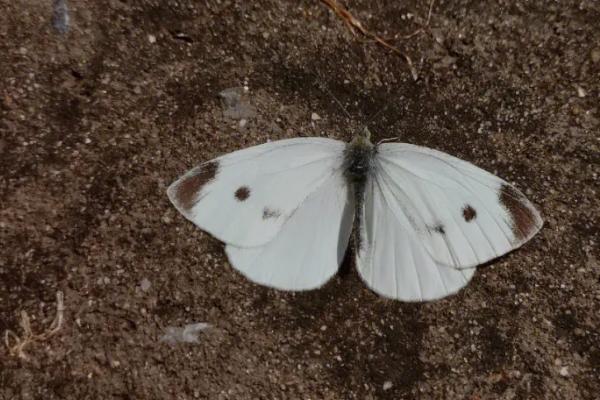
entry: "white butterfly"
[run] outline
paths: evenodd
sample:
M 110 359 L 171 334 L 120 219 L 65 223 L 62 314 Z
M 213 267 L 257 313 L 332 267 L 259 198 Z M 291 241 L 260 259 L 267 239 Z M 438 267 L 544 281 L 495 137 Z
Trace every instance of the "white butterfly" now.
M 308 290 L 322 286 L 335 274 L 344 256 L 356 219 L 356 264 L 360 276 L 371 289 L 383 296 L 406 301 L 421 301 L 437 299 L 453 294 L 469 282 L 477 266 L 521 246 L 540 230 L 543 222 L 537 210 L 519 191 L 501 179 L 469 163 L 435 150 L 404 143 L 371 144 L 367 130 L 364 136 L 358 136 L 350 143 L 317 137 L 280 140 L 237 151 L 206 162 L 186 173 L 168 188 L 169 199 L 185 217 L 226 244 L 226 252 L 231 264 L 252 281 L 283 290 Z

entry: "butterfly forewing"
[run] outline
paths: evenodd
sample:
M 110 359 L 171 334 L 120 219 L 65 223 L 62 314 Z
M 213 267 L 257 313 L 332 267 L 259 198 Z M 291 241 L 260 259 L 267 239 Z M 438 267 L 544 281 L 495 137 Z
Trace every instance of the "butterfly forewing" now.
M 250 247 L 264 245 L 274 238 L 285 222 L 310 194 L 320 187 L 342 168 L 342 154 L 345 144 L 335 140 L 320 138 L 300 138 L 272 142 L 227 154 L 191 170 L 170 186 L 168 190 L 169 197 L 178 210 L 188 219 L 223 242 L 240 247 Z
M 390 193 L 389 206 L 400 223 L 417 237 L 436 261 L 455 268 L 471 268 L 502 255 L 522 245 L 542 227 L 542 220 L 537 210 L 520 192 L 501 179 L 471 164 L 441 152 L 413 145 L 394 143 L 381 145 L 378 149 L 375 166 L 373 172 Z

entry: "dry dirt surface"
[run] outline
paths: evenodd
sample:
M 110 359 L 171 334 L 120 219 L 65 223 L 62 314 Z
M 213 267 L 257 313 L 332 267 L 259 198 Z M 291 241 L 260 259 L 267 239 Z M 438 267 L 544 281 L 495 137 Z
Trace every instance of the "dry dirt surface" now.
M 403 58 L 352 32 L 320 1 L 170 1 L 71 1 L 69 31 L 63 34 L 52 24 L 52 1 L 0 1 L 0 399 L 597 399 L 600 392 L 599 138 L 600 126 L 600 4 L 596 1 L 435 1 L 429 27 L 408 40 L 401 37 L 418 29 L 427 16 L 427 1 L 348 1 L 344 3 L 365 26 L 396 44 L 411 57 L 420 78 L 414 82 Z M 229 266 L 221 244 L 180 216 L 168 201 L 164 189 L 179 175 L 200 162 L 237 149 L 276 139 L 319 135 L 349 141 L 353 129 L 384 108 L 370 125 L 376 140 L 392 138 L 445 151 L 479 165 L 518 185 L 540 208 L 546 221 L 543 230 L 526 246 L 480 269 L 470 285 L 455 296 L 433 303 L 409 304 L 383 299 L 369 290 L 355 273 L 351 248 L 339 274 L 319 290 L 299 293 L 278 292 L 249 282 Z M 56 334 L 29 342 L 20 358 L 3 344 L 6 330 L 24 338 L 20 313 L 27 312 L 34 335 L 48 330 L 56 314 L 56 293 L 64 293 L 64 320 Z M 168 329 L 199 322 L 212 325 L 193 343 L 168 344 L 159 340 Z M 225 111 L 218 94 L 226 88 L 247 87 L 245 115 Z M 337 97 L 352 117 L 347 117 L 325 90 Z

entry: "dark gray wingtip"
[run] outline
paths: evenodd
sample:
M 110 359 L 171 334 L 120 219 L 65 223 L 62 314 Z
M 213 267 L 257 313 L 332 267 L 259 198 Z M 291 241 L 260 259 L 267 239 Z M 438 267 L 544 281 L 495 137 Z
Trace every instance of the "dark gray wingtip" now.
M 167 194 L 171 202 L 181 211 L 188 211 L 196 204 L 199 194 L 204 186 L 211 182 L 218 175 L 219 165 L 218 161 L 213 160 L 197 167 L 191 170 L 171 185 L 167 190 Z

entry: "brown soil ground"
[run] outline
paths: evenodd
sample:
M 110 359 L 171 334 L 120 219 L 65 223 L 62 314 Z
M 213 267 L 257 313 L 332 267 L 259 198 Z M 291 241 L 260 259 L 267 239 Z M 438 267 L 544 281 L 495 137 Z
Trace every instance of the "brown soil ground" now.
M 420 79 L 414 82 L 402 58 L 350 33 L 341 21 L 319 1 L 74 1 L 70 4 L 71 30 L 61 36 L 51 25 L 51 1 L 0 1 L 0 333 L 10 329 L 21 336 L 20 311 L 27 311 L 35 334 L 47 329 L 54 317 L 56 292 L 64 292 L 64 324 L 56 335 L 25 347 L 27 360 L 10 355 L 3 343 L 0 352 L 0 399 L 597 399 L 600 392 L 599 140 L 600 124 L 600 4 L 595 1 L 436 1 L 429 32 L 396 42 L 414 61 Z M 250 283 L 228 265 L 222 245 L 181 217 L 168 201 L 164 190 L 177 176 L 202 161 L 230 151 L 275 139 L 302 136 L 324 136 L 349 140 L 351 130 L 383 107 L 388 106 L 371 126 L 376 140 L 399 136 L 399 140 L 444 150 L 496 173 L 523 189 L 542 211 L 546 221 L 543 231 L 524 247 L 479 270 L 471 284 L 454 297 L 432 303 L 410 304 L 381 299 L 362 284 L 349 257 L 340 274 L 319 290 L 302 293 L 279 292 Z M 366 26 L 386 37 L 413 32 L 428 11 L 426 1 L 352 1 L 345 3 Z M 217 93 L 246 83 L 254 110 L 244 127 L 224 113 Z M 196 342 L 171 346 L 158 341 L 167 327 L 205 321 L 215 326 Z M 349 109 L 351 121 L 315 82 L 327 88 Z M 312 122 L 313 111 L 323 118 Z

